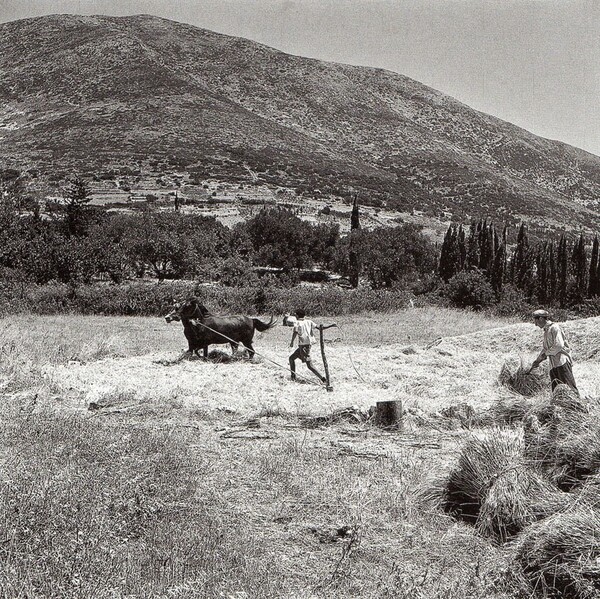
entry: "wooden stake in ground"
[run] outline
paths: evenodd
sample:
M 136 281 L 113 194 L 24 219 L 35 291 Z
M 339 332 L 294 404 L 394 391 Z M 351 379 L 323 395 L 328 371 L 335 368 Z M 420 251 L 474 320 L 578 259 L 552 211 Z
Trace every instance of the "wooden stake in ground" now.
M 375 420 L 376 424 L 381 427 L 402 429 L 402 400 L 392 400 L 390 401 L 379 401 L 376 403 Z
M 330 325 L 319 325 L 316 327 L 319 331 L 320 335 L 320 344 L 323 363 L 325 372 L 326 382 L 326 387 L 327 391 L 333 391 L 333 388 L 331 384 L 329 370 L 325 352 L 324 340 L 323 331 L 329 328 L 336 327 L 338 326 L 334 323 Z

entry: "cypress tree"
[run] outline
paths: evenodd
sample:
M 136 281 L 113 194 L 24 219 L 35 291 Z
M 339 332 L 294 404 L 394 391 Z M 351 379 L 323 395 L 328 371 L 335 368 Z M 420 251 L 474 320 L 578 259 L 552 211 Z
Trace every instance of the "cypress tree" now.
M 470 270 L 479 268 L 480 262 L 480 257 L 478 225 L 473 221 L 470 226 L 469 235 L 467 243 L 466 268 Z
M 503 264 L 504 277 L 503 282 L 511 282 L 512 280 L 509 270 L 508 266 L 508 228 L 506 224 L 503 228 L 501 245 L 504 247 L 504 266 Z
M 458 232 L 458 243 L 460 259 L 460 271 L 465 269 L 467 253 L 466 240 L 465 232 L 463 227 L 461 223 Z
M 517 242 L 513 257 L 513 275 L 514 284 L 520 289 L 526 291 L 531 291 L 532 276 L 531 251 L 526 228 L 524 224 L 521 224 L 517 238 Z
M 548 251 L 549 252 L 547 244 L 542 245 L 544 246 L 538 248 L 536 256 L 537 275 L 536 280 L 536 291 L 538 301 L 542 304 L 547 304 L 549 297 Z
M 493 246 L 491 246 L 490 241 L 493 245 L 493 239 L 490 234 L 490 226 L 486 221 L 480 223 L 478 239 L 479 239 L 479 255 L 480 253 L 479 267 L 489 275 L 490 273 L 493 262 Z
M 497 295 L 500 295 L 502 291 L 506 267 L 506 247 L 502 242 L 495 253 L 493 269 L 492 268 L 491 283 L 493 288 Z
M 599 266 L 599 242 L 597 234 L 593 240 L 589 271 L 588 297 L 592 297 L 600 295 L 600 284 L 598 268 Z
M 574 277 L 574 284 L 572 290 L 572 300 L 577 304 L 582 302 L 587 295 L 588 286 L 587 285 L 588 266 L 587 261 L 587 254 L 585 246 L 585 240 L 582 233 L 576 243 L 575 243 L 572 256 L 572 262 Z
M 446 282 L 452 278 L 460 269 L 460 251 L 458 241 L 458 231 L 456 225 L 451 225 L 447 231 L 442 245 L 438 271 L 441 278 Z
M 569 280 L 569 270 L 568 249 L 566 237 L 562 235 L 559 241 L 557 256 L 557 270 L 558 288 L 557 292 L 559 304 L 562 307 L 566 306 Z
M 558 302 L 557 292 L 558 286 L 558 270 L 554 242 L 550 242 L 548 254 L 548 265 L 549 287 L 549 300 L 552 304 Z
M 358 287 L 360 277 L 361 265 L 359 256 L 355 246 L 354 239 L 352 232 L 360 230 L 359 208 L 357 196 L 355 193 L 351 215 L 351 222 L 350 227 L 351 231 L 349 255 L 349 260 L 350 272 L 349 276 L 350 282 L 353 288 Z
M 360 229 L 359 208 L 358 200 L 357 198 L 357 194 L 355 194 L 353 202 L 353 206 L 351 214 L 351 222 L 350 227 L 351 231 L 355 230 Z

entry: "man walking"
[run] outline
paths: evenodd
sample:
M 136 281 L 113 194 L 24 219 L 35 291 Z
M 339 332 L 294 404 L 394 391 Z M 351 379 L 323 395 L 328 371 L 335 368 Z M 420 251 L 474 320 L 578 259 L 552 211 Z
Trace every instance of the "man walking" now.
M 307 368 L 312 372 L 324 383 L 327 380 L 314 368 L 310 354 L 311 345 L 316 342 L 314 335 L 315 322 L 305 318 L 305 314 L 304 310 L 298 309 L 295 314 L 296 315 L 290 347 L 293 347 L 296 336 L 298 339 L 298 348 L 290 355 L 289 360 L 292 381 L 296 381 L 296 375 L 295 360 L 299 359 L 306 364 Z
M 559 325 L 553 322 L 549 318 L 549 313 L 544 310 L 536 310 L 533 315 L 535 325 L 544 330 L 543 349 L 530 368 L 529 373 L 548 357 L 550 364 L 550 377 L 552 390 L 554 390 L 558 384 L 566 384 L 578 393 L 578 391 L 573 374 L 571 352 L 569 345 Z

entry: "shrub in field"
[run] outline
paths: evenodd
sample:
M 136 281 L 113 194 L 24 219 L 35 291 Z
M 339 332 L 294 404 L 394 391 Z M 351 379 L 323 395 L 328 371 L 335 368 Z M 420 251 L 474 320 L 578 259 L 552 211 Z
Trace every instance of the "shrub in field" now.
M 331 286 L 322 288 L 307 286 L 288 287 L 265 285 L 260 280 L 256 285 L 228 287 L 218 285 L 204 286 L 191 281 L 166 281 L 161 283 L 140 281 L 115 285 L 103 283 L 76 286 L 59 283 L 52 283 L 42 286 L 30 284 L 0 288 L 0 314 L 34 313 L 43 314 L 76 313 L 86 314 L 160 316 L 171 310 L 173 303 L 193 295 L 199 296 L 213 313 L 268 313 L 283 314 L 300 306 L 313 315 L 328 316 L 358 313 L 368 311 L 392 311 L 405 308 L 412 296 L 408 292 L 376 290 L 365 288 L 349 290 Z
M 454 306 L 461 308 L 467 308 L 480 309 L 492 305 L 495 300 L 495 295 L 491 285 L 483 273 L 477 270 L 471 271 L 463 271 L 455 275 L 448 283 L 443 290 L 443 294 L 450 299 Z

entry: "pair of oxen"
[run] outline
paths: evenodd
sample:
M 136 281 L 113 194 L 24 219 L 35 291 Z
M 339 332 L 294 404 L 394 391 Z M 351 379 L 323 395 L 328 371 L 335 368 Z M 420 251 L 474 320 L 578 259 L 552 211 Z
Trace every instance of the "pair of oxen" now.
M 208 358 L 208 346 L 214 344 L 230 344 L 234 354 L 241 343 L 246 348 L 251 359 L 255 353 L 252 342 L 255 330 L 263 332 L 277 325 L 274 317 L 267 323 L 255 318 L 244 316 L 212 316 L 198 298 L 193 297 L 182 303 L 175 305 L 173 311 L 165 317 L 167 323 L 174 321 L 180 321 L 184 329 L 184 334 L 188 342 L 188 354 L 201 356 L 198 351 L 202 350 L 204 359 Z

